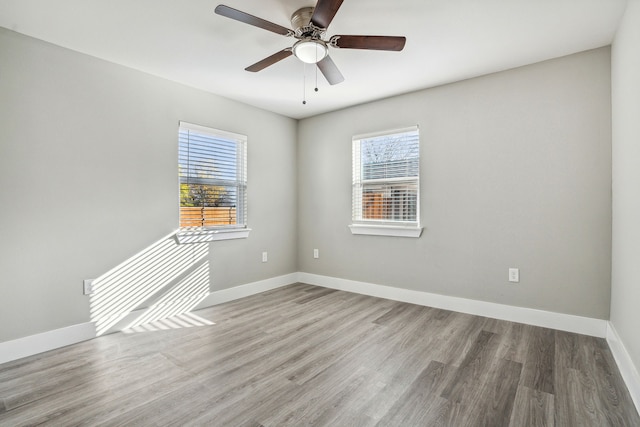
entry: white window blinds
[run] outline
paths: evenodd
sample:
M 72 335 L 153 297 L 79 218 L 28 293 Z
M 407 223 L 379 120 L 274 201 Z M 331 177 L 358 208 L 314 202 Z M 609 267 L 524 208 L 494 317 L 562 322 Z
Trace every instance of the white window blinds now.
M 246 136 L 182 122 L 179 124 L 179 174 L 180 196 L 180 227 L 215 228 L 231 228 L 246 227 L 247 206 L 246 199 L 247 178 L 246 173 Z
M 419 169 L 420 165 L 419 146 L 419 131 L 417 127 L 353 137 L 353 174 L 352 219 L 355 224 L 370 224 L 419 226 Z

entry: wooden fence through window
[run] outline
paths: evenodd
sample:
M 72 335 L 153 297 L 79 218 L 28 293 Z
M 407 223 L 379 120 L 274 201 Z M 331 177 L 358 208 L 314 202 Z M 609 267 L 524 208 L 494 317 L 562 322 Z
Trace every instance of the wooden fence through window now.
M 231 225 L 236 224 L 236 207 L 180 207 L 180 227 L 201 227 L 212 226 Z

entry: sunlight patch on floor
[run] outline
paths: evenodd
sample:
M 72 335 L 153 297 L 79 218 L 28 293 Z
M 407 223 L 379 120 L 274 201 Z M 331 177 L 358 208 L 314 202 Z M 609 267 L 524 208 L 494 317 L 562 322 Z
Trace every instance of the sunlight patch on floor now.
M 208 326 L 215 325 L 215 323 L 196 315 L 195 313 L 188 312 L 180 314 L 167 318 L 159 319 L 148 323 L 140 324 L 129 328 L 123 329 L 123 333 L 137 333 L 148 332 L 195 327 Z

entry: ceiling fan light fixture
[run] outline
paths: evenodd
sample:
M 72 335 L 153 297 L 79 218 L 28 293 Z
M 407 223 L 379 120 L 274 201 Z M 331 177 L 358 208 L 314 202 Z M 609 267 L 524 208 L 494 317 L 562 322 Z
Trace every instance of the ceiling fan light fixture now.
M 308 40 L 301 40 L 295 43 L 293 47 L 293 54 L 304 63 L 314 64 L 325 58 L 328 52 L 328 48 L 324 42 L 319 40 L 306 39 Z

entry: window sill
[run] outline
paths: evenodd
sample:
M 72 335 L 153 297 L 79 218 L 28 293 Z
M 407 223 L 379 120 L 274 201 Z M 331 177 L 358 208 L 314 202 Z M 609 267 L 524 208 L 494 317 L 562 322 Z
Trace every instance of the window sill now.
M 353 235 L 373 235 L 380 236 L 403 237 L 417 238 L 421 235 L 423 228 L 418 226 L 413 227 L 405 226 L 377 225 L 355 224 L 351 224 L 349 227 Z
M 243 239 L 248 237 L 251 229 L 247 228 L 237 228 L 235 229 L 214 229 L 204 230 L 200 229 L 192 230 L 179 230 L 175 235 L 176 242 L 179 244 L 186 244 L 201 243 L 224 240 L 239 239 Z

